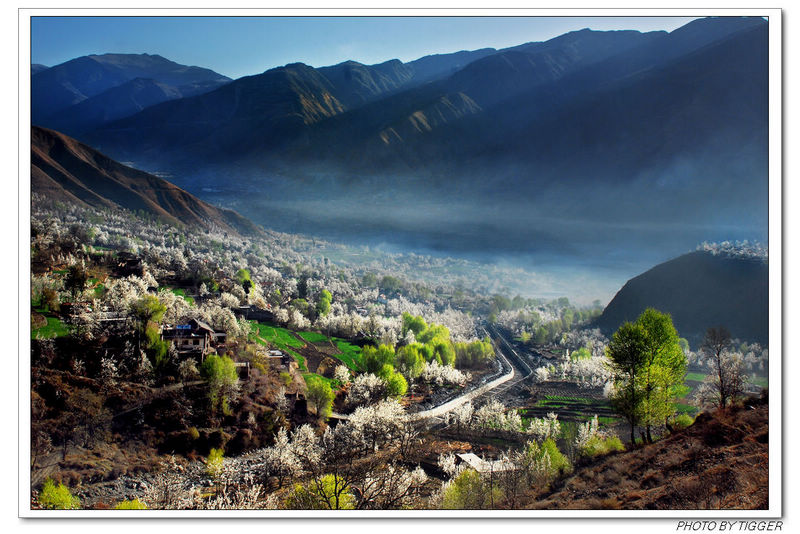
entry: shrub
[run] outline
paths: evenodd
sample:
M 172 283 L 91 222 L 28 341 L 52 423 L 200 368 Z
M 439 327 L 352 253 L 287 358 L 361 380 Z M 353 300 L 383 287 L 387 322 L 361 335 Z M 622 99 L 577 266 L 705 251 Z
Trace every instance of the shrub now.
M 675 430 L 680 430 L 686 428 L 690 426 L 694 423 L 694 417 L 684 413 L 685 414 L 681 414 L 674 418 L 672 425 Z
M 113 509 L 120 510 L 142 510 L 147 509 L 146 505 L 137 499 L 131 500 L 126 500 L 119 503 Z
M 498 503 L 501 499 L 501 491 L 497 488 L 491 488 L 481 477 L 479 473 L 472 469 L 466 469 L 456 476 L 444 489 L 442 497 L 442 509 L 485 509 L 491 507 L 492 497 Z
M 393 373 L 388 377 L 387 382 L 387 392 L 389 396 L 396 397 L 402 397 L 407 391 L 407 383 L 404 377 L 399 373 Z
M 543 442 L 540 449 L 549 456 L 551 469 L 557 474 L 568 473 L 571 469 L 570 461 L 560 451 L 552 438 L 549 438 Z
M 195 440 L 199 439 L 200 435 L 198 429 L 195 427 L 190 427 L 188 430 L 188 434 L 190 438 L 190 439 Z
M 206 473 L 213 478 L 217 478 L 222 471 L 224 454 L 222 448 L 212 448 L 210 451 L 206 461 Z
M 72 495 L 67 487 L 61 482 L 57 487 L 53 480 L 49 478 L 45 481 L 38 499 L 42 507 L 46 509 L 80 509 L 80 500 Z
M 603 437 L 594 434 L 580 451 L 581 455 L 591 457 L 608 454 L 608 453 L 616 451 L 623 451 L 625 448 L 619 437 L 615 436 Z

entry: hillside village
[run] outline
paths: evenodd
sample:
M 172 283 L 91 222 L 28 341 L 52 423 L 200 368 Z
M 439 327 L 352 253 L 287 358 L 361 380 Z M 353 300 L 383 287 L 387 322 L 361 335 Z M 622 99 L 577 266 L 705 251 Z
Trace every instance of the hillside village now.
M 267 250 L 285 254 L 292 249 L 249 238 L 171 230 L 147 219 L 106 212 L 101 219 L 82 209 L 39 203 L 32 225 L 32 482 L 36 488 L 51 479 L 66 485 L 87 507 L 107 507 L 134 500 L 155 507 L 213 507 L 237 505 L 261 507 L 312 506 L 316 497 L 295 494 L 283 479 L 302 476 L 325 482 L 329 466 L 341 464 L 354 436 L 338 435 L 357 423 L 376 448 L 351 451 L 365 465 L 352 466 L 345 506 L 372 507 L 375 503 L 358 495 L 367 479 L 386 469 L 409 484 L 398 504 L 422 506 L 423 501 L 446 507 L 444 490 L 466 471 L 482 476 L 514 473 L 513 503 L 535 479 L 538 494 L 593 456 L 623 450 L 624 425 L 605 398 L 607 340 L 598 331 L 582 327 L 594 316 L 562 301 L 511 311 L 499 296 L 483 297 L 496 327 L 513 337 L 516 349 L 541 358 L 529 385 L 499 388 L 509 393 L 463 404 L 443 417 L 404 422 L 404 413 L 420 413 L 495 381 L 520 363 L 496 358 L 497 343 L 478 339 L 481 324 L 435 295 L 391 281 L 359 298 L 356 287 L 377 277 L 358 277 L 324 259 L 305 273 L 268 257 Z M 172 502 L 155 490 L 163 482 L 184 486 L 187 492 Z M 753 344 L 747 357 L 749 369 L 763 369 L 767 354 Z M 299 440 L 322 439 L 317 453 L 299 450 Z M 77 217 L 96 221 L 88 230 L 71 221 Z M 690 423 L 684 414 L 671 424 L 675 430 Z M 705 364 L 688 351 L 695 370 Z M 393 451 L 400 453 L 400 464 L 387 460 Z M 511 447 L 507 452 L 493 444 L 497 439 Z M 422 302 L 407 299 L 416 292 L 424 295 Z M 248 257 L 247 263 L 229 262 L 234 257 Z M 556 310 L 558 321 L 542 320 Z M 240 494 L 247 486 L 258 494 Z M 678 413 L 697 413 L 696 407 Z

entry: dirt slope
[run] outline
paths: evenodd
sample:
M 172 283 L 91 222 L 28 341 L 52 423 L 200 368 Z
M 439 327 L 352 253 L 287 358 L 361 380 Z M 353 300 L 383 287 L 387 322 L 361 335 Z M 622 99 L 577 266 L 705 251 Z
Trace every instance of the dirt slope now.
M 768 405 L 759 401 L 727 412 L 700 415 L 692 426 L 651 445 L 605 458 L 591 465 L 580 467 L 551 493 L 541 497 L 527 507 L 539 509 L 768 509 Z

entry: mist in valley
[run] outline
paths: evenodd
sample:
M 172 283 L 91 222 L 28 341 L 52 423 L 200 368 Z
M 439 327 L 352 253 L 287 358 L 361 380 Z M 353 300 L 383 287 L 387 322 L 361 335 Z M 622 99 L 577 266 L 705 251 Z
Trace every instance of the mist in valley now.
M 182 185 L 207 201 L 229 207 L 269 229 L 305 235 L 358 248 L 364 247 L 391 254 L 415 254 L 457 258 L 508 269 L 513 273 L 486 289 L 543 298 L 566 296 L 577 303 L 608 302 L 627 280 L 662 262 L 691 251 L 704 241 L 746 240 L 767 243 L 767 182 L 721 189 L 705 187 L 697 175 L 699 166 L 683 162 L 647 179 L 611 186 L 572 180 L 540 186 L 529 182 L 527 191 L 504 189 L 492 192 L 463 186 L 481 182 L 475 178 L 431 181 L 407 176 L 352 177 L 342 173 L 300 176 L 242 174 L 238 179 L 218 180 L 206 185 L 201 177 Z

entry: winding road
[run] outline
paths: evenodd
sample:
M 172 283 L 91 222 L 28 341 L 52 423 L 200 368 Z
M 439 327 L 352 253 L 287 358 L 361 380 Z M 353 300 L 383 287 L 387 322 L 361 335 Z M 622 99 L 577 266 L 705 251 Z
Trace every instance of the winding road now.
M 492 392 L 496 395 L 504 393 L 516 385 L 526 380 L 533 374 L 533 370 L 515 350 L 501 333 L 495 328 L 490 326 L 480 328 L 487 334 L 493 334 L 492 338 L 496 353 L 503 363 L 503 367 L 510 369 L 508 372 L 480 387 L 432 408 L 406 416 L 408 421 L 421 421 L 441 417 L 459 406 Z M 332 413 L 330 417 L 342 420 L 348 420 L 350 415 Z M 495 339 L 499 339 L 504 348 L 501 348 Z

